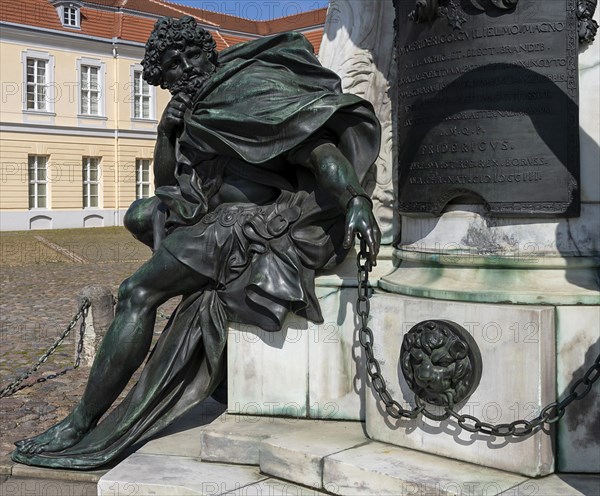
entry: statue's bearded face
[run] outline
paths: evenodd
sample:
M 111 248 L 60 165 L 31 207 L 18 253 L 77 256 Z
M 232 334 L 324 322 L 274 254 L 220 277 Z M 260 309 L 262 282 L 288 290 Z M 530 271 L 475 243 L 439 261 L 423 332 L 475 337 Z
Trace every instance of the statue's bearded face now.
M 182 92 L 191 97 L 193 97 L 197 91 L 216 69 L 215 65 L 209 60 L 207 53 L 200 46 L 194 45 L 189 45 L 182 48 L 169 48 L 162 55 L 160 61 L 160 68 L 164 85 L 173 95 Z

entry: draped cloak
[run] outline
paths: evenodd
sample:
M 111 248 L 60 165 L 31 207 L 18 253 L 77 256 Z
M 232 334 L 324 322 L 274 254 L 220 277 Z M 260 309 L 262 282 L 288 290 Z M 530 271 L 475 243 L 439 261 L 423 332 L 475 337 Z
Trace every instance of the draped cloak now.
M 229 320 L 255 325 L 277 331 L 290 311 L 319 323 L 323 321 L 314 289 L 314 273 L 318 269 L 331 267 L 343 259 L 344 214 L 330 192 L 321 190 L 311 173 L 299 166 L 316 143 L 333 142 L 349 160 L 361 181 L 379 153 L 380 127 L 370 104 L 356 96 L 342 93 L 339 77 L 319 64 L 308 41 L 298 33 L 285 33 L 236 45 L 219 53 L 218 69 L 194 96 L 192 108 L 185 113 L 183 129 L 176 143 L 176 185 L 157 187 L 156 196 L 168 207 L 168 234 L 159 249 L 167 249 L 180 261 L 210 280 L 212 284 L 193 294 L 185 295 L 170 319 L 150 355 L 138 380 L 124 400 L 78 443 L 64 451 L 27 455 L 15 451 L 12 459 L 25 464 L 76 469 L 93 469 L 112 461 L 137 441 L 147 439 L 210 395 L 223 379 L 226 366 L 225 350 Z M 210 198 L 219 188 L 224 171 L 244 179 L 271 186 L 280 192 L 276 201 L 260 205 L 236 203 L 209 208 Z

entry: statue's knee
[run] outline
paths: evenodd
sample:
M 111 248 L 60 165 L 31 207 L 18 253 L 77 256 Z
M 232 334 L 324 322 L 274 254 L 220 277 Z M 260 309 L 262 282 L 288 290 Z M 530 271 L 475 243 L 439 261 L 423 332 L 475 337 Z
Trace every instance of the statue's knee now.
M 121 302 L 128 300 L 132 290 L 133 286 L 129 279 L 127 279 L 121 283 L 118 290 L 118 301 Z
M 136 283 L 133 278 L 128 278 L 119 286 L 118 297 L 119 301 L 126 304 L 131 307 L 144 307 L 150 303 L 149 293 L 147 289 Z
M 140 239 L 145 237 L 152 232 L 152 224 L 153 212 L 159 202 L 158 198 L 154 197 L 151 198 L 139 199 L 133 202 L 127 211 L 124 217 L 124 225 L 136 238 Z

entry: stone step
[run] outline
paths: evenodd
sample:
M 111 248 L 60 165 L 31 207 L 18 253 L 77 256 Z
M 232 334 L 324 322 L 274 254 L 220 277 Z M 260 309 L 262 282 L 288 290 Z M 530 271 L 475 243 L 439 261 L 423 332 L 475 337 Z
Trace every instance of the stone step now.
M 294 429 L 299 422 L 299 419 L 289 418 L 263 417 L 228 414 L 220 417 L 207 428 L 201 431 L 202 461 L 230 463 L 236 464 L 259 465 L 259 450 L 262 442 L 270 437 L 286 433 Z
M 322 489 L 322 461 L 325 456 L 365 443 L 364 424 L 359 422 L 325 421 L 316 419 L 278 418 L 229 414 L 221 417 L 208 428 L 203 429 L 201 434 L 202 440 L 201 459 L 205 461 L 239 464 L 252 464 L 259 465 L 262 472 L 272 476 L 294 481 L 300 484 L 318 489 Z
M 259 463 L 261 473 L 334 494 L 364 495 L 381 494 L 395 495 L 437 491 L 440 495 L 451 494 L 498 494 L 528 480 L 526 477 L 393 446 L 367 439 L 364 433 L 364 424 L 357 422 L 330 421 L 225 415 L 202 431 L 202 459 L 228 463 Z
M 203 462 L 198 458 L 169 455 L 143 454 L 136 454 L 130 456 L 101 478 L 98 484 L 98 496 L 126 495 L 131 494 L 165 496 L 215 496 L 237 491 L 247 486 L 266 480 L 268 476 L 261 474 L 256 466 L 237 466 Z
M 196 425 L 188 418 L 170 428 L 171 434 L 152 441 L 102 477 L 98 485 L 98 495 L 105 496 L 132 494 L 165 495 L 267 495 L 271 496 L 288 495 L 416 495 L 523 496 L 527 494 L 542 496 L 600 496 L 600 479 L 597 475 L 581 476 L 553 475 L 540 480 L 370 440 L 365 437 L 363 423 L 232 415 L 222 415 L 208 425 Z
M 209 398 L 192 409 L 185 415 L 166 428 L 156 436 L 144 443 L 141 447 L 137 446 L 137 453 L 150 454 L 157 454 L 194 457 L 200 458 L 202 433 L 210 424 L 211 430 L 214 425 L 218 425 L 218 419 L 222 417 L 226 407 L 213 399 Z
M 312 488 L 330 490 L 324 479 L 323 461 L 332 455 L 367 443 L 361 422 L 309 421 L 304 420 L 284 434 L 273 436 L 262 441 L 259 451 L 260 468 L 263 473 L 293 481 Z
M 269 478 L 254 484 L 242 487 L 232 492 L 224 493 L 228 496 L 319 496 L 321 495 L 326 496 L 330 494 L 313 489 L 305 487 L 286 481 L 273 478 Z
M 419 495 L 433 494 L 437 496 L 456 495 L 496 495 L 513 488 L 526 481 L 526 477 L 501 471 L 394 446 L 378 442 L 369 442 L 362 446 L 350 449 L 325 457 L 323 461 L 323 485 L 335 494 L 346 495 L 386 495 L 393 496 L 414 494 Z
M 600 475 L 596 474 L 555 474 L 539 479 L 531 479 L 508 491 L 501 493 L 504 496 L 522 496 L 526 495 L 545 496 L 595 496 L 600 495 Z

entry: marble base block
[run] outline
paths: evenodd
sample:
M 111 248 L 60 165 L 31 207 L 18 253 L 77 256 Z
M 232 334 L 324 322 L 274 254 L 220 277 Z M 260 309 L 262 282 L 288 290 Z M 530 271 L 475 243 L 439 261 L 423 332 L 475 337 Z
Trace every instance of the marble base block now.
M 214 422 L 209 429 L 203 430 L 201 434 L 201 457 L 203 461 L 236 464 L 260 465 L 260 447 L 265 440 L 273 436 L 280 435 L 293 431 L 302 420 L 289 418 L 277 418 L 262 416 L 230 415 L 223 415 L 218 422 Z
M 312 488 L 331 490 L 327 484 L 323 484 L 324 473 L 323 468 L 326 457 L 361 445 L 369 441 L 365 438 L 361 422 L 335 422 L 305 421 L 285 434 L 276 435 L 262 442 L 260 453 L 260 466 L 261 472 L 279 478 L 290 480 Z
M 364 404 L 365 370 L 357 334 L 357 322 L 354 309 L 357 294 L 356 253 L 350 253 L 345 262 L 332 271 L 320 274 L 316 281 L 316 291 L 324 319 L 322 324 L 312 323 L 293 315 L 289 316 L 280 332 L 268 332 L 254 326 L 235 324 L 230 325 L 228 341 L 228 412 L 233 414 L 301 417 L 338 420 L 364 420 L 365 410 Z M 392 271 L 391 258 L 393 249 L 384 247 L 379 254 L 378 263 L 371 276 L 372 284 L 376 286 L 380 277 Z
M 281 332 L 268 332 L 254 326 L 239 324 L 230 324 L 228 340 L 228 412 L 246 415 L 254 415 L 302 417 L 308 416 L 308 347 L 309 331 L 307 322 L 294 316 L 287 319 Z
M 324 324 L 315 324 L 294 316 L 288 318 L 281 332 L 268 332 L 253 326 L 231 325 L 228 340 L 228 396 L 228 412 L 249 415 L 274 415 L 331 419 L 359 420 L 364 419 L 364 404 L 361 393 L 364 383 L 364 366 L 360 362 L 361 356 L 356 337 L 352 299 L 356 296 L 356 288 L 318 287 L 317 292 L 325 320 Z
M 483 371 L 479 387 L 469 398 L 456 406 L 458 412 L 475 416 L 490 424 L 507 423 L 520 419 L 532 419 L 539 414 L 540 408 L 555 400 L 556 381 L 555 368 L 555 332 L 554 311 L 553 307 L 505 305 L 431 300 L 377 292 L 371 300 L 371 324 L 375 337 L 374 351 L 382 366 L 382 371 L 392 396 L 403 404 L 414 406 L 414 397 L 402 375 L 399 363 L 400 349 L 404 334 L 418 322 L 431 319 L 444 319 L 456 322 L 468 330 L 481 350 Z M 421 417 L 416 420 L 395 421 L 387 415 L 371 389 L 366 396 L 366 419 L 367 431 L 370 438 L 404 447 L 530 476 L 537 476 L 553 473 L 555 464 L 551 436 L 542 432 L 523 438 L 498 438 L 462 431 L 454 420 L 438 422 Z
M 600 307 L 565 306 L 557 308 L 557 383 L 559 399 L 566 397 L 574 383 L 583 376 L 600 353 Z M 558 424 L 558 471 L 566 472 L 600 473 L 600 383 L 596 382 L 585 398 L 575 401 L 567 408 L 564 416 Z M 585 390 L 585 386 L 576 388 L 578 393 Z M 600 484 L 597 492 L 600 494 Z

